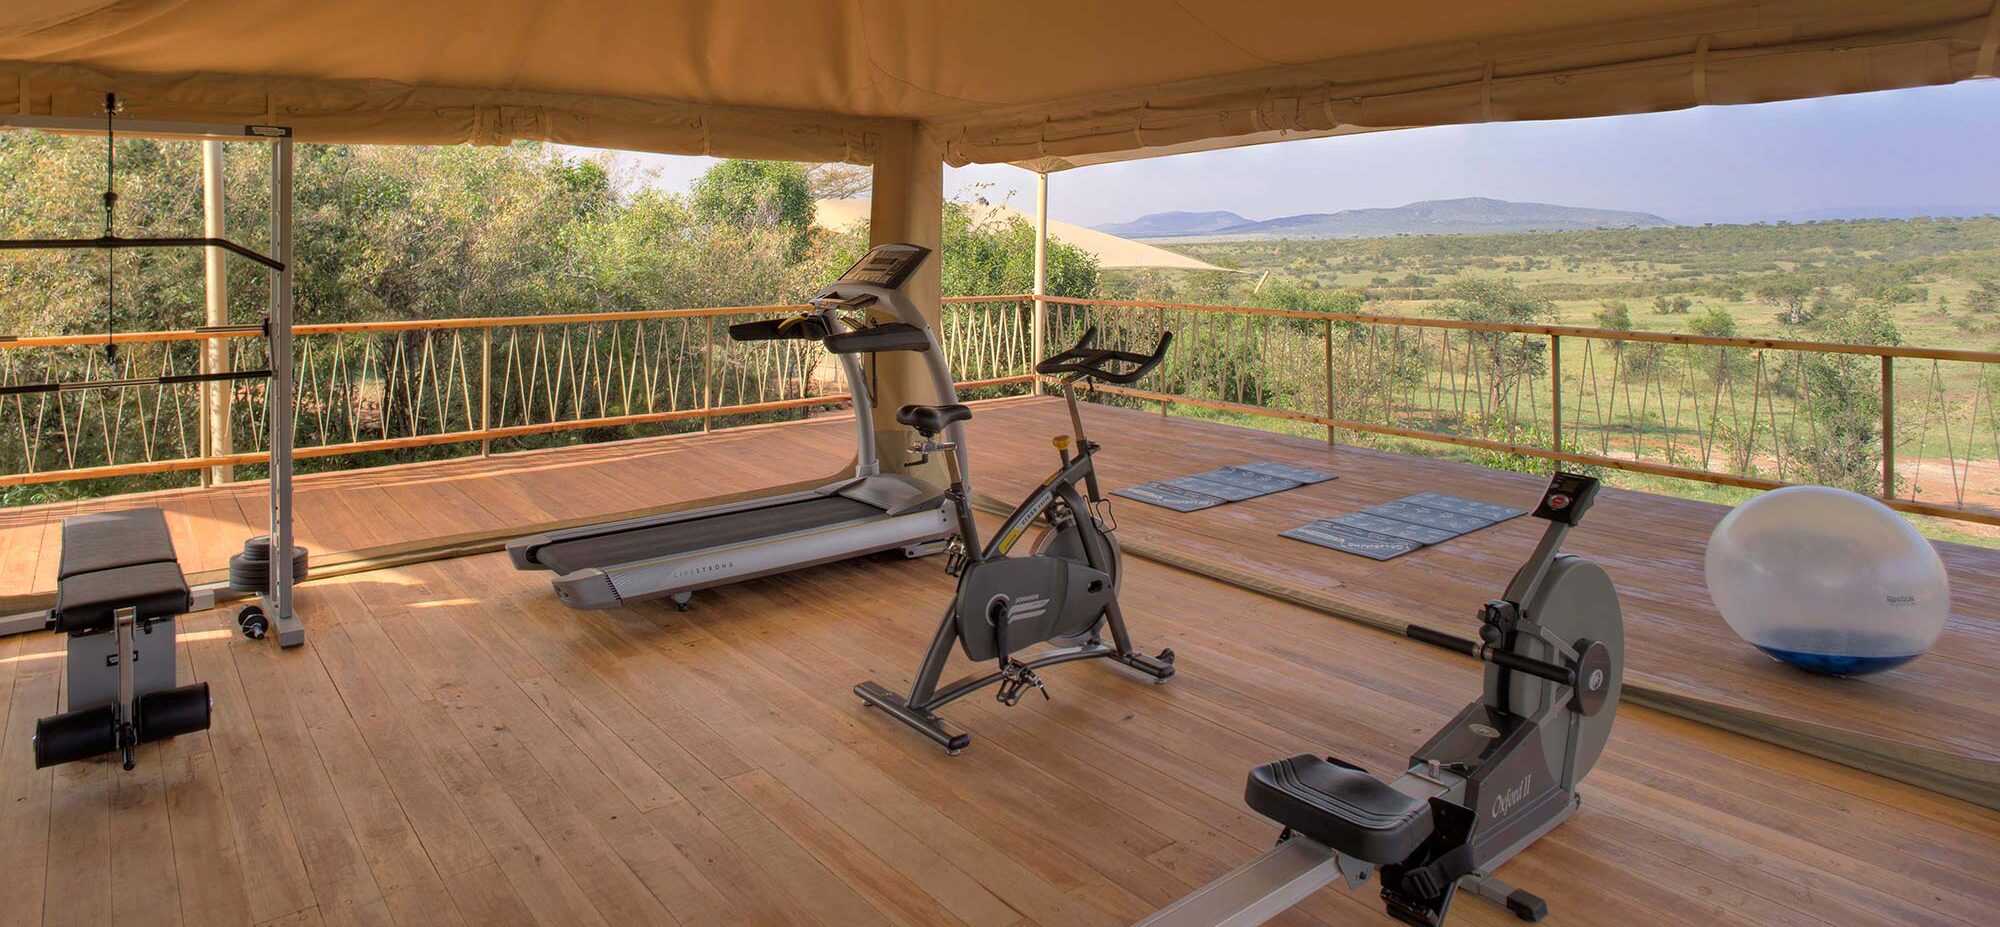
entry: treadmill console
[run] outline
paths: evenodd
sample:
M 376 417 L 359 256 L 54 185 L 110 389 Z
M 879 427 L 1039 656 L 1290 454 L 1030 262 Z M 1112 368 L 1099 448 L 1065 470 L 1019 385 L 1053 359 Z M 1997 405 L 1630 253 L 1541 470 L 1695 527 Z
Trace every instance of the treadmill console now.
M 879 245 L 869 250 L 865 255 L 842 274 L 836 284 L 857 284 L 892 289 L 899 289 L 931 253 L 930 249 L 912 244 L 896 243 Z

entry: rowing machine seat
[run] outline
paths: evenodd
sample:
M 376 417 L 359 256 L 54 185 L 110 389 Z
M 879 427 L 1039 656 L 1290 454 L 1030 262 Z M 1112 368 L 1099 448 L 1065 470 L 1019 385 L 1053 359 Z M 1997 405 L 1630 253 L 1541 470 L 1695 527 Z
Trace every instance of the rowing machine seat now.
M 1407 860 L 1431 833 L 1434 824 L 1429 803 L 1396 790 L 1368 772 L 1306 753 L 1259 766 L 1251 771 L 1246 788 L 1246 803 L 1254 810 L 1341 853 L 1379 866 Z
M 926 436 L 933 436 L 941 432 L 949 425 L 967 420 L 972 417 L 972 410 L 963 404 L 927 405 L 910 404 L 900 407 L 896 417 L 898 422 L 911 427 Z

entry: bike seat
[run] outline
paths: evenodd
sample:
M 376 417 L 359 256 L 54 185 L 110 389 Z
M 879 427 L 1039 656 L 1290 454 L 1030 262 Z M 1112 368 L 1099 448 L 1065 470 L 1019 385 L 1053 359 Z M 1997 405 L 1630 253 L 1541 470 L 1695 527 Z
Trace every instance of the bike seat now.
M 897 412 L 896 419 L 899 423 L 912 427 L 925 436 L 935 436 L 951 424 L 968 420 L 972 415 L 972 410 L 965 404 L 928 405 L 910 404 L 902 406 Z
M 1250 772 L 1245 797 L 1249 807 L 1294 831 L 1352 857 L 1380 866 L 1407 860 L 1434 829 L 1431 808 L 1426 801 L 1403 794 L 1367 772 L 1304 753 L 1260 766 Z

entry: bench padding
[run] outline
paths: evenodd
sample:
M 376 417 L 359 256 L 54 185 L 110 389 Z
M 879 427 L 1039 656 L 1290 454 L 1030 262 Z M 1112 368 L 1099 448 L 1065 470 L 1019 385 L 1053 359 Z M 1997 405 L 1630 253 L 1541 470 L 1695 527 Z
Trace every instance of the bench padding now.
M 162 512 L 158 509 L 140 509 L 65 518 L 57 604 L 51 616 L 54 630 L 73 633 L 110 629 L 117 609 L 134 608 L 139 619 L 170 618 L 186 612 L 191 604 L 189 589 L 179 566 Z
M 176 561 L 175 552 L 163 512 L 155 507 L 77 516 L 64 519 L 62 526 L 62 545 L 59 580 L 66 580 L 73 576 L 140 564 Z

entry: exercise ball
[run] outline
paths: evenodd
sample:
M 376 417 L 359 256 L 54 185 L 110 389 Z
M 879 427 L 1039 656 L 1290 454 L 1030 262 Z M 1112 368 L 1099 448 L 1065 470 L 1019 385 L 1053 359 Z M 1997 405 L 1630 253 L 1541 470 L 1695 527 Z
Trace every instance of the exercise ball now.
M 1877 500 L 1838 488 L 1798 485 L 1769 491 L 1736 507 L 1714 528 L 1705 553 L 1705 579 L 1715 605 L 1736 634 L 1776 659 L 1812 673 L 1851 676 L 1883 671 L 1910 661 L 1928 650 L 1941 635 L 1949 610 L 1949 587 L 1944 564 L 1932 546 L 1908 521 Z

